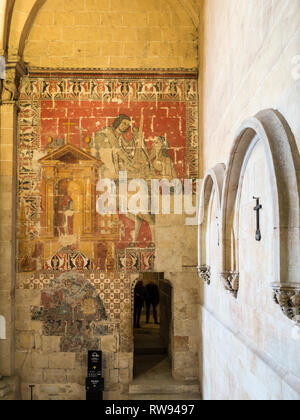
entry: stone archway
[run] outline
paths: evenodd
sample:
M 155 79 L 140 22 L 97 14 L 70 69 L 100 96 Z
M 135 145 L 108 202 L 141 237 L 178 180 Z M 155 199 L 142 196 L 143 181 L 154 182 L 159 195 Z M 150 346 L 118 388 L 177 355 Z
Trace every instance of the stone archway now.
M 227 166 L 222 197 L 221 222 L 222 244 L 222 271 L 221 276 L 226 289 L 236 297 L 239 289 L 239 266 L 238 243 L 238 230 L 234 227 L 238 225 L 239 211 L 239 204 L 242 182 L 248 160 L 258 140 L 262 141 L 266 158 L 271 188 L 271 196 L 273 213 L 274 265 L 274 278 L 271 285 L 275 292 L 275 301 L 280 304 L 284 313 L 293 320 L 300 313 L 299 302 L 300 285 L 298 279 L 299 263 L 295 258 L 295 250 L 299 250 L 299 236 L 300 214 L 299 196 L 300 186 L 300 158 L 294 137 L 288 124 L 280 113 L 274 110 L 265 110 L 245 122 L 240 129 L 232 148 Z
M 173 342 L 173 287 L 170 281 L 165 278 L 163 273 L 147 273 L 145 278 L 142 274 L 133 280 L 131 286 L 131 304 L 132 328 L 133 358 L 135 363 L 140 362 L 136 360 L 139 356 L 144 358 L 145 366 L 148 362 L 148 357 L 157 356 L 157 360 L 150 361 L 150 365 L 168 357 L 170 362 L 170 373 L 171 371 L 172 362 Z M 151 274 L 155 277 L 159 288 L 160 298 L 160 302 L 158 306 L 158 317 L 160 325 L 156 327 L 153 323 L 153 313 L 150 314 L 150 322 L 147 326 L 145 323 L 146 317 L 146 304 L 144 308 L 141 319 L 141 330 L 134 329 L 134 290 L 139 280 L 143 279 L 145 286 L 147 283 L 147 279 L 150 279 Z
M 200 278 L 208 284 L 210 284 L 211 270 L 208 259 L 207 252 L 207 232 L 210 221 L 208 211 L 209 204 L 213 194 L 216 194 L 217 204 L 217 210 L 219 214 L 221 210 L 222 193 L 225 173 L 225 164 L 218 164 L 212 169 L 208 171 L 204 179 L 200 198 L 200 202 L 198 220 L 198 271 Z M 220 220 L 218 222 L 218 234 L 220 238 Z M 220 219 L 220 213 L 218 218 Z

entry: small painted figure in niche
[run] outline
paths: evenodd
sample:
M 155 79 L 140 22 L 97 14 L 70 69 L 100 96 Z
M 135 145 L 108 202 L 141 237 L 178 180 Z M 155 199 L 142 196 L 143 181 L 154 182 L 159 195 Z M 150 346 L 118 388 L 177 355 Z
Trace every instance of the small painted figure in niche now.
M 74 212 L 74 203 L 72 198 L 68 195 L 69 196 L 66 196 L 64 201 L 63 204 L 64 224 L 64 234 L 67 235 L 73 235 Z
M 73 235 L 74 231 L 74 202 L 69 192 L 69 184 L 68 180 L 64 180 L 59 183 L 57 190 L 57 194 L 55 202 L 55 224 L 56 236 L 62 236 Z
M 156 138 L 156 139 L 153 145 L 152 150 L 150 156 L 152 166 L 154 169 L 157 176 L 163 177 L 167 178 L 171 180 L 173 179 L 177 179 L 177 173 L 172 159 L 169 154 L 170 146 L 168 142 L 165 137 L 160 136 Z

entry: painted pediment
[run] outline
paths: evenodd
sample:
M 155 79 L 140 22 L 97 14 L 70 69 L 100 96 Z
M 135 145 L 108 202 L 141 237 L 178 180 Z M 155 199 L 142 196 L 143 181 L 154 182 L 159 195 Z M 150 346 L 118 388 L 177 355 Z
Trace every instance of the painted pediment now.
M 101 161 L 88 153 L 70 144 L 67 144 L 54 151 L 51 152 L 38 161 L 41 163 L 52 161 L 60 161 L 66 163 L 77 163 L 81 161 L 89 161 L 95 163 L 101 164 Z

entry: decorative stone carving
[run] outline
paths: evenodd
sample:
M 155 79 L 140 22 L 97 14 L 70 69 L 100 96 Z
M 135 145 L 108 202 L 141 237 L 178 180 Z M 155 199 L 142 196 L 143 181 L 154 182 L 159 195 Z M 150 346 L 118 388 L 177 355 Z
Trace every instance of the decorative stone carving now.
M 228 291 L 236 298 L 237 298 L 239 287 L 239 273 L 231 271 L 229 272 L 225 272 L 221 273 L 221 278 L 225 288 Z
M 274 300 L 276 304 L 280 305 L 282 312 L 290 319 L 294 322 L 298 323 L 300 326 L 300 287 L 292 288 L 291 287 L 273 286 L 274 294 Z
M 5 73 L 5 78 L 2 82 L 2 93 L 1 95 L 2 103 L 12 103 L 18 99 L 18 90 L 20 82 L 20 78 L 26 73 L 26 69 L 24 63 L 20 62 L 13 62 L 15 63 L 9 62 L 11 63 L 7 63 L 7 67 Z
M 2 101 L 3 103 L 14 101 L 16 94 L 17 88 L 15 82 L 15 70 L 11 69 L 6 72 L 6 77 L 3 81 Z
M 201 266 L 199 267 L 198 268 L 198 272 L 200 277 L 203 281 L 209 285 L 210 285 L 211 279 L 211 271 L 210 267 L 206 266 Z

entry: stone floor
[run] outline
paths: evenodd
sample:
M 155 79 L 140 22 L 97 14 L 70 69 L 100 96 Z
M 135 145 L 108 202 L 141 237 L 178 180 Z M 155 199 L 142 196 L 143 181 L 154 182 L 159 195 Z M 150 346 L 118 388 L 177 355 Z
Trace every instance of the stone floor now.
M 134 329 L 134 335 L 135 355 L 140 355 L 166 354 L 167 350 L 164 346 L 160 337 L 160 326 L 153 323 L 153 321 L 146 325 L 146 317 L 144 313 L 142 313 L 141 322 L 141 329 Z
M 166 400 L 183 400 L 181 401 L 201 400 L 200 395 L 198 382 L 191 381 L 187 382 L 181 381 L 175 381 L 172 376 L 172 368 L 171 361 L 167 353 L 167 349 L 164 347 L 160 338 L 160 326 L 152 323 L 146 325 L 145 316 L 143 313 L 141 321 L 141 329 L 135 329 L 135 349 L 134 372 L 134 380 L 130 386 L 129 391 L 129 400 L 155 400 L 159 401 Z

